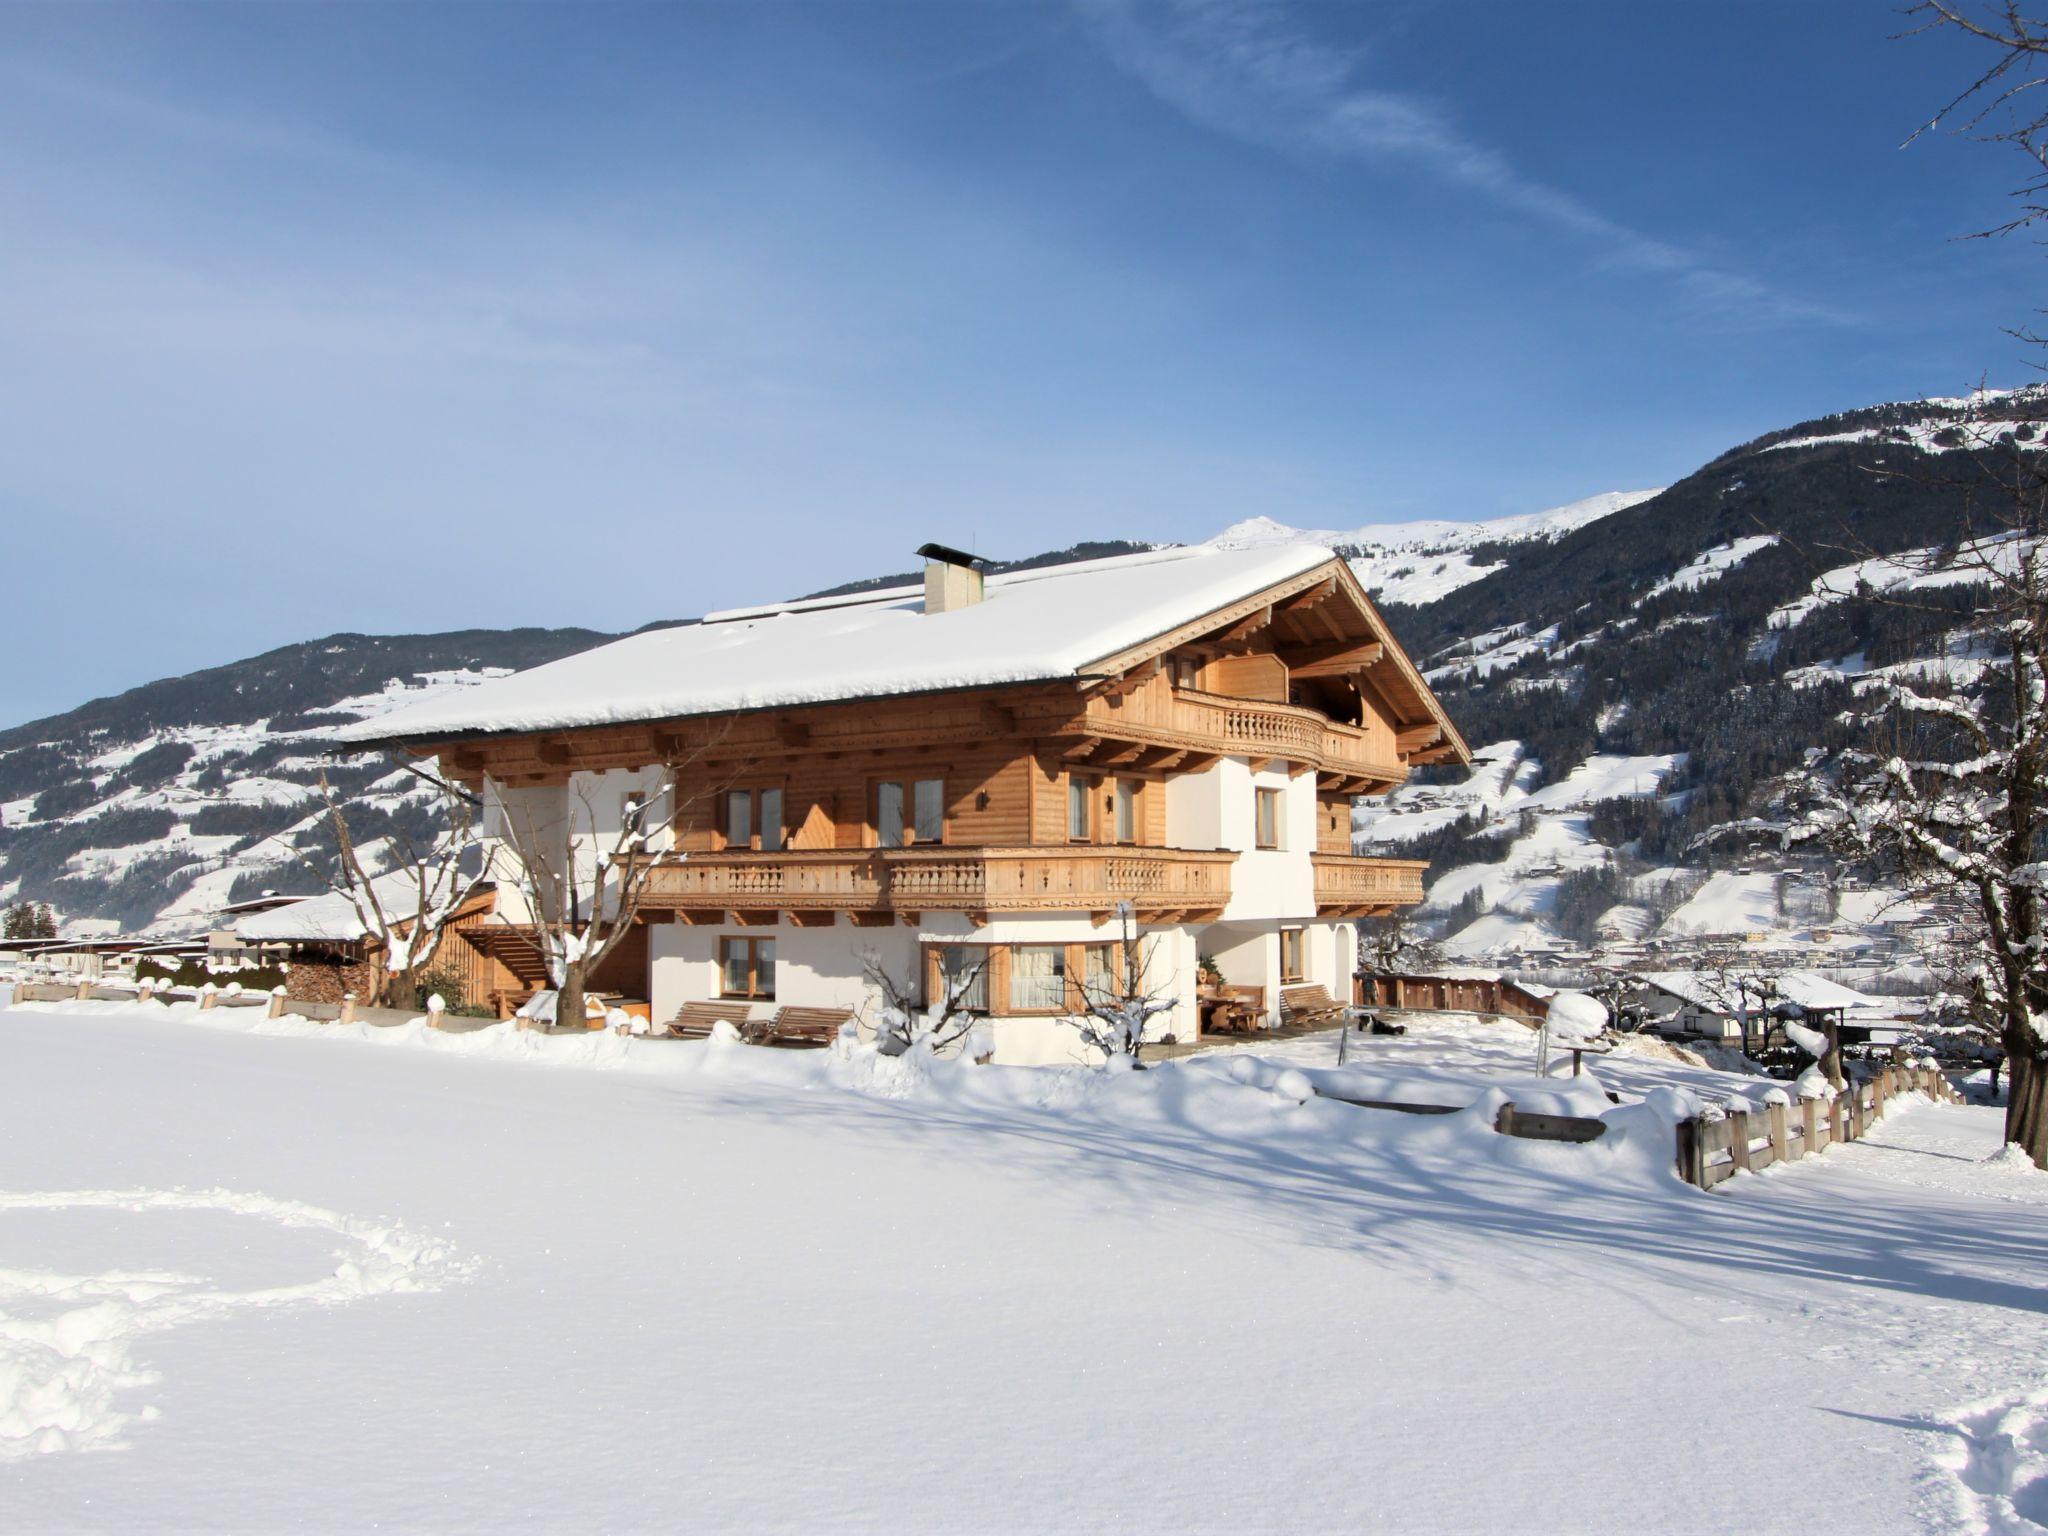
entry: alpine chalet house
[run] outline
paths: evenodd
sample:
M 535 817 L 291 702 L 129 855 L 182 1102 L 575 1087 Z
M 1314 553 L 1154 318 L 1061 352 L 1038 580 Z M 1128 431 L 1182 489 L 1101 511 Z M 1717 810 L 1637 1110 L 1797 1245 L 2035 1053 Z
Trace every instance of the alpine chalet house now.
M 1146 986 L 1178 999 L 1150 1033 L 1194 1039 L 1203 961 L 1271 1018 L 1284 984 L 1319 983 L 1337 1000 L 1350 997 L 1357 918 L 1421 901 L 1421 864 L 1351 854 L 1351 799 L 1402 783 L 1414 763 L 1470 760 L 1467 747 L 1343 560 L 1321 547 L 1180 548 L 985 577 L 973 557 L 928 544 L 924 584 L 741 610 L 646 633 L 349 727 L 347 736 L 437 757 L 443 772 L 485 794 L 487 827 L 540 826 L 591 861 L 615 847 L 622 824 L 675 801 L 649 819 L 661 860 L 646 876 L 630 963 L 657 1022 L 696 1002 L 729 1004 L 735 1021 L 790 1006 L 874 1010 L 873 967 L 928 1004 L 970 975 L 968 1002 L 987 1015 L 997 1061 L 1076 1061 L 1081 989 L 1115 973 L 1126 926 L 1146 954 Z

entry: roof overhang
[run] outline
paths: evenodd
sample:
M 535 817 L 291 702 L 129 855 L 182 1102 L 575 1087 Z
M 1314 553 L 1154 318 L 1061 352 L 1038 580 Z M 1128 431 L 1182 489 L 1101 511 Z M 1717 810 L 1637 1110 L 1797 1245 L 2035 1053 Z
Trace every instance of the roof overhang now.
M 1347 561 L 1334 556 L 1308 570 L 1143 642 L 1103 657 L 1081 669 L 1084 683 L 1118 677 L 1179 647 L 1270 630 L 1277 652 L 1310 653 L 1321 676 L 1343 668 L 1377 699 L 1396 726 L 1406 762 L 1472 761 L 1469 746 L 1366 592 Z

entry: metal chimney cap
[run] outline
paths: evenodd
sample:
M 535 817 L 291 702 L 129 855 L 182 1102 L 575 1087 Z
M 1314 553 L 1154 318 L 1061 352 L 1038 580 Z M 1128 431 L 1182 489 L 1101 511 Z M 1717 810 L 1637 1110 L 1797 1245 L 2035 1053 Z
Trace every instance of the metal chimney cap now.
M 922 558 L 971 569 L 983 564 L 981 557 L 934 542 L 929 542 L 919 547 L 916 553 Z

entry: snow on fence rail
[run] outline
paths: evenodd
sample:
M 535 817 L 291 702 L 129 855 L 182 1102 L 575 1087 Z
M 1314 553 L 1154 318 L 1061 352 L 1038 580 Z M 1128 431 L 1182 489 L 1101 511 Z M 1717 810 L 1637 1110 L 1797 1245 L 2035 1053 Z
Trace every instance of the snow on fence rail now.
M 352 1001 L 327 1003 L 285 998 L 276 993 L 183 986 L 161 986 L 145 990 L 135 984 L 81 983 L 17 983 L 13 990 L 14 1003 L 97 1000 L 130 1002 L 145 998 L 160 1001 L 196 1001 L 203 1007 L 247 1008 L 267 1005 L 268 1016 L 278 1017 L 287 1012 L 309 1020 L 356 1022 L 378 1025 L 398 1025 L 421 1017 L 422 1011 L 361 1006 Z
M 1833 1100 L 1805 1096 L 1794 1107 L 1779 1088 L 1776 1101 L 1762 1108 L 1721 1111 L 1684 1120 L 1677 1125 L 1677 1166 L 1681 1179 L 1708 1190 L 1744 1171 L 1754 1171 L 1825 1150 L 1828 1146 L 1861 1139 L 1884 1114 L 1891 1097 L 1919 1091 L 1938 1101 L 1960 1102 L 1960 1097 L 1939 1068 L 1888 1066 L 1872 1079 L 1845 1087 Z

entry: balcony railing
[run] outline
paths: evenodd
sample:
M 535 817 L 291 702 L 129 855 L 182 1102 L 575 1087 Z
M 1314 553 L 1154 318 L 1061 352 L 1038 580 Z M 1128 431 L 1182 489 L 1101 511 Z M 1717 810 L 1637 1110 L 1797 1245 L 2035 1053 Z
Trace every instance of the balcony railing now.
M 898 913 L 933 910 L 1108 912 L 1129 901 L 1138 917 L 1219 912 L 1229 902 L 1232 853 L 1131 847 L 981 848 L 937 846 L 893 849 L 831 849 L 698 853 L 649 870 L 643 903 L 650 909 L 713 912 L 731 910 Z
M 1424 898 L 1423 875 L 1428 866 L 1424 861 L 1383 859 L 1321 852 L 1312 855 L 1315 898 L 1319 914 L 1332 915 L 1347 913 L 1361 915 L 1372 910 L 1419 904 Z
M 1385 743 L 1376 748 L 1364 728 L 1332 721 L 1315 709 L 1158 686 L 1120 699 L 1092 698 L 1071 730 L 1110 738 L 1178 745 L 1225 755 L 1282 759 L 1332 775 L 1391 783 L 1404 782 L 1409 773 Z

